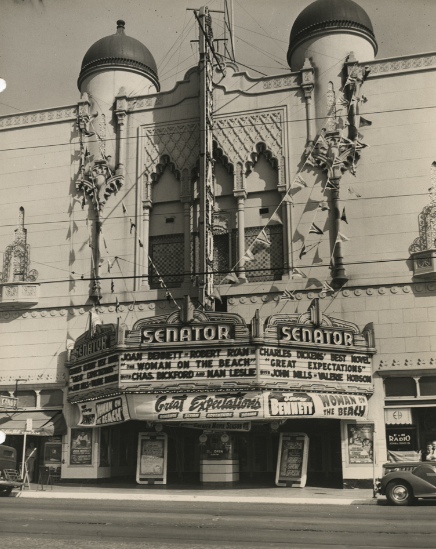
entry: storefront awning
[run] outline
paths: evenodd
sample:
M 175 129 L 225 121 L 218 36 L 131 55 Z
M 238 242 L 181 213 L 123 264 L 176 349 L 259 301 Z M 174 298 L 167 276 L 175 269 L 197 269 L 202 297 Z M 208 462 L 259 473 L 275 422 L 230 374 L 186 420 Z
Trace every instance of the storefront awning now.
M 53 436 L 65 434 L 67 431 L 65 420 L 62 411 L 29 411 L 0 413 L 0 430 L 7 435 L 23 435 L 24 433 L 35 436 Z

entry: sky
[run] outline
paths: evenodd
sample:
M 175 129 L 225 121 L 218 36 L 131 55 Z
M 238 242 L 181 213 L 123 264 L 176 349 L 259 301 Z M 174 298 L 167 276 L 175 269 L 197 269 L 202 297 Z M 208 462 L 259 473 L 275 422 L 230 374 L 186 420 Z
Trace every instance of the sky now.
M 170 90 L 198 60 L 197 45 L 189 42 L 199 37 L 193 14 L 188 8 L 198 8 L 202 5 L 190 0 L 0 0 L 1 9 L 0 26 L 0 78 L 6 79 L 7 87 L 0 95 L 0 115 L 74 104 L 79 98 L 77 82 L 82 60 L 89 47 L 100 38 L 115 33 L 117 19 L 126 20 L 126 33 L 144 43 L 152 53 L 157 63 L 162 91 Z M 260 76 L 253 69 L 266 74 L 277 74 L 289 71 L 286 60 L 290 31 L 296 17 L 313 0 L 233 0 L 236 60 L 252 69 L 241 68 L 254 76 Z M 393 57 L 436 50 L 436 41 L 432 22 L 436 21 L 436 0 L 357 0 L 371 18 L 379 47 L 377 58 Z M 222 37 L 222 14 L 213 13 L 214 38 Z M 207 4 L 211 10 L 223 10 L 223 0 L 210 0 Z

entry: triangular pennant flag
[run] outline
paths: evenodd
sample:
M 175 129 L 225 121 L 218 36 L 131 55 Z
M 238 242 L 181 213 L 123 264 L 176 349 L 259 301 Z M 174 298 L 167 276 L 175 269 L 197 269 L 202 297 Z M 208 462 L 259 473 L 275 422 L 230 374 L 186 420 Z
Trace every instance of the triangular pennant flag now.
M 322 287 L 322 291 L 329 292 L 334 292 L 334 289 L 325 281 L 324 280 Z
M 139 246 L 143 248 L 143 244 L 141 240 L 142 239 L 138 239 Z
M 321 211 L 330 211 L 330 207 L 329 207 L 327 202 L 328 201 L 324 200 L 320 202 L 318 206 L 319 207 Z
M 307 185 L 306 183 L 300 174 L 297 174 L 291 186 L 292 187 L 298 187 L 302 188 L 303 187 L 307 187 Z
M 106 260 L 104 258 L 100 258 L 99 261 L 99 266 L 102 267 Z
M 292 271 L 292 278 L 298 276 L 302 278 L 307 278 L 307 276 L 302 270 L 297 268 L 293 268 Z
M 336 237 L 336 242 L 345 242 L 350 240 L 349 238 L 342 234 L 343 233 L 338 232 L 337 239 Z
M 353 187 L 350 186 L 348 189 L 349 194 L 356 197 L 357 198 L 361 198 L 361 195 L 356 192 Z
M 118 298 L 117 296 L 116 299 L 116 304 L 115 309 L 117 313 L 120 305 Z
M 214 299 L 218 299 L 222 304 L 222 300 L 220 292 L 218 287 L 214 287 L 212 294 L 211 298 L 212 296 Z
M 165 286 L 165 284 L 161 276 L 160 278 L 159 276 L 158 281 L 159 283 L 161 288 L 164 288 Z
M 229 280 L 236 283 L 239 283 L 239 280 L 235 273 L 233 271 L 229 273 L 222 279 L 222 283 L 226 280 L 228 279 Z
M 325 190 L 338 190 L 338 184 L 335 182 L 333 182 L 329 179 L 328 178 L 325 186 Z
M 328 149 L 329 148 L 329 144 L 322 134 L 320 135 L 317 141 L 317 146 L 320 148 Z
M 170 292 L 168 291 L 170 290 L 166 290 L 165 296 L 166 296 L 168 303 L 170 303 L 172 296 Z
M 304 244 L 300 251 L 299 258 L 300 259 L 305 255 L 306 255 L 307 251 L 306 253 L 306 247 Z
M 315 160 L 311 153 L 309 154 L 306 159 L 305 164 L 309 164 L 310 166 L 315 167 Z
M 283 224 L 283 223 L 277 211 L 275 211 L 272 216 L 271 215 L 270 221 L 275 221 L 281 224 Z
M 345 208 L 344 206 L 343 211 L 341 216 L 341 220 L 348 224 L 347 218 L 346 215 Z
M 104 239 L 104 235 L 102 235 L 104 246 L 106 250 L 107 252 L 108 250 L 105 238 Z
M 361 116 L 360 115 L 359 128 L 360 128 L 373 125 L 372 124 L 372 121 L 370 121 Z
M 265 232 L 265 229 L 263 229 L 257 237 L 255 241 L 256 244 L 260 244 L 261 247 L 263 247 L 263 249 L 268 248 L 271 246 L 271 243 L 268 237 Z
M 368 100 L 366 96 L 362 94 L 361 99 L 362 103 L 366 103 Z
M 360 150 L 364 148 L 368 147 L 368 145 L 363 143 L 359 140 L 356 140 L 355 144 L 355 148 L 356 150 Z
M 250 249 L 248 249 L 245 253 L 242 259 L 244 261 L 251 261 L 255 260 L 255 256 L 254 255 Z
M 286 288 L 282 294 L 281 293 L 280 300 L 293 300 L 295 299 L 294 294 L 295 290 L 291 292 L 288 290 Z
M 356 166 L 354 162 L 354 160 L 349 167 L 349 170 L 352 175 L 356 177 Z
M 340 95 L 336 101 L 336 106 L 339 107 L 343 107 L 348 108 L 349 102 L 349 101 L 345 99 L 344 95 Z
M 82 209 L 84 209 L 86 203 L 86 199 L 84 194 L 83 196 L 82 203 Z
M 122 206 L 123 212 L 125 214 L 127 214 L 127 209 L 123 201 L 121 202 Z
M 322 230 L 314 223 L 313 222 L 309 230 L 309 234 L 317 234 L 322 235 L 324 234 Z
M 130 234 L 132 234 L 132 229 L 135 228 L 136 230 L 136 225 L 130 218 Z
M 111 280 L 111 293 L 114 293 L 114 288 L 115 290 L 114 286 L 114 282 L 115 281 Z

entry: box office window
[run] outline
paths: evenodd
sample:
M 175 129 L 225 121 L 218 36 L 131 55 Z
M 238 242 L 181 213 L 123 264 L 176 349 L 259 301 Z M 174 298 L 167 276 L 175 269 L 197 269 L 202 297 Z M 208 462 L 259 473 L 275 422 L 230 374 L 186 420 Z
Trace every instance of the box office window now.
M 436 394 L 436 376 L 430 376 L 426 377 L 421 377 L 419 381 L 420 391 L 421 396 L 435 396 Z
M 416 397 L 416 388 L 415 379 L 408 377 L 396 377 L 394 378 L 387 378 L 385 381 L 385 393 L 386 397 L 399 397 L 401 396 Z

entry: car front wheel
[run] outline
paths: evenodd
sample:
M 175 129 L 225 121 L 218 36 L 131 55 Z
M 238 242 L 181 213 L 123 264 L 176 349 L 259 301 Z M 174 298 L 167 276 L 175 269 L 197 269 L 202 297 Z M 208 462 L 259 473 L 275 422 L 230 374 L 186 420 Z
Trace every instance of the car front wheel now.
M 386 491 L 386 496 L 389 503 L 393 505 L 402 506 L 412 505 L 415 499 L 411 487 L 408 483 L 401 480 L 393 481 L 388 484 Z

